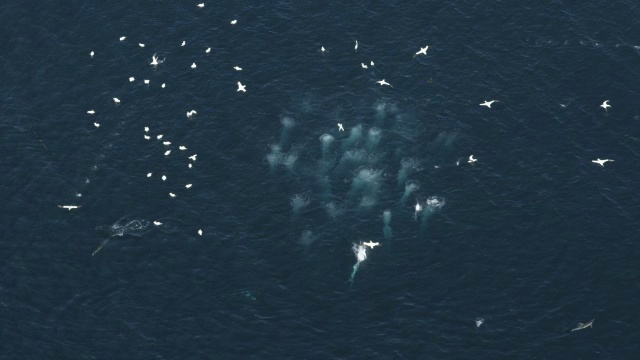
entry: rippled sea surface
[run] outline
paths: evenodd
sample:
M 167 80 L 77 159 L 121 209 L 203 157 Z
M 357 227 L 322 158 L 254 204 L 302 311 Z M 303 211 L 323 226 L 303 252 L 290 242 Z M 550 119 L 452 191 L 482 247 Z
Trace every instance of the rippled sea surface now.
M 232 1 L 208 2 L 200 9 L 195 1 L 26 2 L 10 0 L 0 4 L 0 104 L 2 221 L 0 244 L 0 359 L 632 359 L 638 355 L 639 246 L 640 66 L 639 7 L 634 1 L 584 4 L 560 1 L 531 2 L 429 1 Z M 352 246 L 368 240 L 379 243 L 359 265 Z M 598 157 L 616 160 L 602 167 L 591 162 Z M 595 318 L 592 328 L 570 331 Z M 165 63 L 150 67 L 154 53 Z M 606 99 L 613 106 L 606 111 L 598 106 Z M 57 205 L 81 205 L 70 212 Z M 428 44 L 428 55 L 413 55 Z M 477 104 L 497 99 L 490 109 Z M 248 92 L 236 92 L 238 80 Z M 384 78 L 392 87 L 375 84 Z

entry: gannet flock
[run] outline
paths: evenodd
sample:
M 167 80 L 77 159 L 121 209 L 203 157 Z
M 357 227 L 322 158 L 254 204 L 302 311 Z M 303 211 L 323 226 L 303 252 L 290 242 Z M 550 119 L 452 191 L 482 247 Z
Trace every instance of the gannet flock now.
M 349 119 L 339 119 L 342 121 L 337 123 L 337 134 L 335 126 L 333 129 L 333 135 L 322 136 L 323 147 L 329 148 L 332 142 L 336 140 L 340 133 L 346 133 L 341 135 L 344 139 L 345 143 L 351 138 L 357 139 L 361 136 L 362 128 L 358 128 L 359 125 L 353 126 Z M 371 187 L 375 187 L 377 179 L 375 171 L 371 172 L 362 173 L 363 170 L 357 169 L 360 171 L 354 180 L 354 184 L 359 181 L 363 184 L 361 188 L 354 186 L 353 191 L 355 193 L 361 192 L 363 194 L 362 199 L 362 206 L 365 208 L 368 200 L 364 189 Z M 172 138 L 171 134 L 167 134 L 169 140 L 162 141 L 163 147 L 158 147 L 165 157 L 175 157 L 180 156 L 184 157 L 186 166 L 191 169 L 196 161 L 197 154 L 193 154 L 189 156 L 184 156 L 187 154 L 176 151 L 172 153 L 172 149 L 170 148 L 173 144 L 171 140 L 177 142 L 175 138 Z M 240 80 L 234 79 L 237 86 L 234 92 L 232 87 L 234 83 L 220 84 L 229 89 L 229 94 L 241 92 L 238 96 L 249 96 L 259 92 L 261 84 L 252 83 L 251 80 L 241 79 L 251 85 L 249 93 L 247 89 L 248 85 L 242 83 Z M 286 167 L 293 168 L 298 154 L 290 153 L 284 153 L 282 147 L 274 147 L 269 155 L 272 155 L 276 165 L 283 165 Z M 357 258 L 358 264 L 367 259 L 367 247 L 373 249 L 382 244 L 371 240 L 354 246 L 353 250 Z M 413 56 L 417 62 L 421 59 L 430 59 L 426 56 L 432 56 L 434 50 L 428 52 L 430 46 L 420 46 L 424 44 L 415 44 L 419 46 L 402 55 L 410 60 Z M 351 164 L 364 156 L 356 150 L 350 150 L 345 152 L 343 157 L 338 162 L 338 166 L 343 166 L 348 169 Z M 477 99 L 473 100 L 473 106 L 482 106 L 492 110 L 490 111 L 499 111 L 503 103 L 498 100 L 482 100 L 481 93 Z M 416 199 L 415 205 L 412 206 L 414 213 L 414 219 L 417 220 L 420 213 L 425 212 L 430 208 L 439 207 L 442 203 L 430 203 Z M 191 189 L 194 183 L 190 182 L 185 184 L 177 184 L 168 192 L 169 198 L 175 198 L 186 193 L 178 191 L 185 189 Z M 145 65 L 149 60 L 149 55 L 151 55 L 151 60 L 148 64 L 156 68 L 167 61 L 167 58 L 160 59 L 158 53 L 149 51 L 145 57 Z M 242 67 L 236 65 L 231 68 L 226 67 L 227 71 L 233 69 L 239 77 L 245 73 L 250 72 L 255 68 L 255 65 L 238 62 L 248 69 L 244 72 Z M 157 140 L 162 140 L 164 134 L 153 133 L 150 126 L 145 126 L 143 137 L 146 140 L 151 140 L 154 135 Z M 376 136 L 379 136 L 380 129 L 374 130 L 373 128 L 368 132 L 367 146 L 375 147 L 376 141 Z M 328 58 L 334 53 L 338 51 L 332 44 L 326 44 L 330 51 L 322 45 L 321 45 L 318 51 Z M 481 153 L 482 161 L 478 163 L 478 159 L 473 155 L 469 155 L 467 160 L 468 164 L 478 166 L 479 169 L 487 162 Z M 393 92 L 394 87 L 385 78 L 375 81 L 376 85 L 389 87 L 378 91 Z M 370 60 L 369 63 L 354 59 L 354 68 L 359 67 L 363 69 L 367 69 L 374 66 L 374 62 Z M 182 40 L 180 43 L 176 42 L 171 46 L 183 47 L 188 49 L 193 47 L 193 41 Z M 590 161 L 595 164 L 604 167 L 606 163 L 615 161 L 611 159 L 602 159 L 598 158 Z M 183 109 L 181 114 L 186 114 L 187 119 L 191 119 L 198 114 L 194 109 L 189 110 Z M 104 53 L 100 52 L 97 57 L 95 51 L 89 51 L 91 61 L 97 61 L 102 57 Z M 67 210 L 80 209 L 81 205 L 58 205 L 59 208 Z M 366 43 L 359 53 L 359 45 L 358 40 L 355 40 L 354 51 L 359 54 L 367 50 Z M 609 103 L 609 100 L 605 100 L 600 106 L 604 111 L 608 111 L 612 107 Z M 85 111 L 89 115 L 95 115 L 96 111 L 100 111 L 99 104 L 92 104 L 97 110 L 92 109 Z M 188 66 L 195 71 L 199 67 L 194 61 L 189 63 L 184 63 L 180 66 Z M 151 180 L 148 181 L 158 181 L 157 174 L 154 178 L 153 172 L 147 172 L 145 176 Z M 113 39 L 126 44 L 127 36 L 113 37 Z M 396 85 L 400 87 L 400 80 L 394 79 L 387 74 L 387 78 Z M 309 49 L 317 55 L 318 49 L 316 44 L 310 44 Z M 593 321 L 585 325 L 579 323 L 580 327 L 573 330 L 580 330 L 592 325 Z M 117 97 L 111 97 L 114 105 L 121 104 L 121 100 Z M 475 320 L 478 328 L 483 324 L 484 320 L 479 318 Z M 136 76 L 128 76 L 129 83 L 134 83 L 136 80 Z M 206 54 L 212 53 L 212 47 L 207 47 L 203 49 Z M 163 225 L 162 221 L 154 220 L 153 224 L 159 227 Z M 178 149 L 185 152 L 188 149 L 186 145 L 180 145 Z M 406 170 L 408 172 L 414 171 L 412 165 L 407 165 Z M 168 178 L 166 175 L 161 175 L 161 181 L 166 182 Z M 461 153 L 459 160 L 455 163 L 459 166 L 460 160 L 464 161 L 464 157 Z M 289 127 L 294 126 L 287 122 L 283 122 L 283 127 Z M 93 122 L 94 127 L 98 129 L 102 126 L 97 122 Z M 237 25 L 238 21 L 234 19 L 230 21 L 230 25 Z M 197 8 L 205 8 L 205 3 L 198 3 Z M 143 84 L 150 85 L 150 79 L 144 79 Z M 144 49 L 146 45 L 139 41 L 138 46 Z M 201 117 L 196 117 L 191 123 L 195 123 L 199 121 Z M 301 206 L 306 206 L 304 201 L 295 203 Z M 390 220 L 385 220 L 385 228 L 389 226 Z M 203 234 L 202 229 L 198 229 L 197 232 L 201 237 Z M 202 56 L 202 46 L 196 50 Z M 127 74 L 122 76 L 122 81 L 126 81 Z M 369 70 L 373 75 L 374 70 L 380 69 L 381 65 L 378 68 Z M 191 191 L 196 191 L 199 187 L 197 184 Z M 86 50 L 82 50 L 86 61 Z M 351 280 L 357 270 L 355 266 Z M 202 61 L 201 66 L 206 68 L 206 64 Z M 206 110 L 200 115 L 201 116 L 206 116 Z M 153 44 L 149 43 L 149 48 L 153 48 Z M 376 86 L 369 79 L 371 86 Z M 166 84 L 162 83 L 161 87 L 165 88 Z M 215 56 L 215 50 L 210 57 Z M 355 56 L 358 54 L 354 54 L 349 51 L 351 55 Z M 184 115 L 180 115 L 185 122 Z M 244 23 L 237 26 L 241 28 Z M 101 113 L 93 119 L 100 117 Z M 334 209 L 338 215 L 339 210 Z M 155 80 L 153 86 L 157 86 Z M 398 178 L 403 177 L 399 173 Z M 595 104 L 592 106 L 597 110 Z M 156 174 L 161 173 L 159 169 Z M 166 91 L 171 91 L 172 87 Z M 127 98 L 122 98 L 126 102 Z M 386 249 L 383 245 L 382 250 Z M 508 100 L 503 99 L 506 103 Z M 495 103 L 496 107 L 492 108 Z M 138 79 L 142 79 L 141 75 Z M 476 101 L 484 101 L 479 103 Z M 435 168 L 439 168 L 436 164 Z M 168 193 L 164 193 L 164 197 Z M 132 40 L 137 42 L 137 39 Z M 153 140 L 152 143 L 157 143 Z M 608 163 L 607 167 L 611 166 Z M 411 217 L 409 212 L 408 217 Z M 382 76 L 376 78 L 380 79 Z M 390 212 L 388 218 L 390 219 Z

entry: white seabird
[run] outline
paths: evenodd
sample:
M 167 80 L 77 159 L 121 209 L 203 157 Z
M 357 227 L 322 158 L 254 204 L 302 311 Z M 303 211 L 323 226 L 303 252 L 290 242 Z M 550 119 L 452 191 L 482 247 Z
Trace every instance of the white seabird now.
M 163 180 L 161 181 L 166 181 L 167 178 L 166 175 L 162 175 L 161 179 Z
M 234 25 L 237 24 L 237 19 L 236 21 L 235 19 L 231 21 L 230 24 Z
M 159 140 L 162 139 L 163 135 L 161 133 L 159 136 L 158 134 L 156 138 Z
M 153 224 L 157 226 L 163 225 L 162 224 L 162 222 L 158 221 L 153 221 Z
M 119 39 L 121 42 L 125 40 L 126 38 L 126 36 L 121 36 Z
M 179 150 L 182 150 L 183 151 L 188 149 L 184 146 L 179 146 Z
M 383 80 L 377 81 L 375 82 L 379 84 L 382 86 L 387 85 L 387 86 L 391 86 L 392 87 L 390 83 L 389 85 L 389 83 L 384 80 L 386 79 L 381 79 Z
M 120 100 L 118 98 L 114 97 L 113 100 L 116 104 L 120 103 Z
M 237 71 L 242 71 L 243 69 L 242 68 L 238 66 L 234 66 L 233 68 Z
M 480 327 L 484 322 L 484 319 L 482 318 L 477 318 L 475 321 L 476 327 Z
M 190 110 L 192 111 L 188 111 L 187 114 L 186 112 L 187 118 L 191 118 L 192 116 L 197 114 L 198 113 L 194 110 Z
M 206 5 L 204 3 L 200 3 L 196 5 L 200 8 L 202 8 Z
M 608 108 L 612 106 L 608 104 L 609 100 L 606 100 L 599 106 L 605 109 L 606 112 Z
M 173 198 L 177 197 L 176 196 L 175 194 L 170 192 L 169 195 Z
M 181 47 L 184 47 L 186 45 L 186 41 L 184 39 L 181 44 Z
M 137 44 L 140 46 L 138 47 L 144 48 L 145 46 L 145 44 L 141 43 Z
M 321 52 L 323 52 L 324 54 L 325 50 L 324 46 L 321 46 L 321 50 L 320 48 Z
M 171 142 L 169 141 L 164 141 L 163 144 L 164 145 L 166 146 L 171 145 Z
M 188 158 L 193 161 L 196 161 L 197 154 L 195 154 L 189 157 Z
M 355 42 L 354 51 L 357 51 L 358 47 L 358 42 L 356 39 Z
M 160 86 L 163 88 L 167 87 L 166 86 L 166 84 L 164 83 Z
M 337 124 L 338 128 L 339 131 L 343 131 L 343 132 L 345 131 L 342 123 L 339 123 Z
M 367 242 L 363 242 L 363 245 L 368 246 L 373 249 L 375 246 L 379 246 L 381 244 L 378 242 L 374 242 L 371 241 Z
M 592 163 L 595 163 L 601 165 L 603 167 L 606 162 L 612 162 L 615 160 L 609 159 L 599 159 L 599 158 L 596 160 L 592 160 Z
M 427 51 L 429 47 L 430 46 L 425 46 L 427 47 L 422 48 L 417 52 L 416 52 L 414 56 L 421 55 L 427 55 Z
M 166 150 L 168 151 L 165 151 L 164 155 L 167 156 L 171 153 L 171 150 Z
M 91 114 L 91 115 L 95 114 L 95 111 L 94 110 L 91 110 L 87 111 L 87 114 Z
M 150 82 L 150 80 L 146 79 L 145 78 L 144 83 L 148 85 Z
M 210 53 L 211 49 L 209 46 L 205 51 L 205 53 Z
M 190 162 L 188 165 L 188 168 L 192 169 L 190 168 L 192 168 L 192 164 Z
M 483 103 L 479 104 L 481 106 L 485 106 L 489 108 L 491 108 L 491 106 L 494 102 L 498 102 L 498 100 L 494 100 L 488 101 L 485 100 Z
M 361 66 L 363 69 L 367 69 L 368 67 L 366 64 L 362 63 L 361 62 Z
M 201 229 L 199 229 L 198 232 L 198 233 L 201 237 L 203 233 Z
M 188 189 L 192 187 L 192 184 L 186 184 L 185 187 L 186 188 Z
M 191 68 L 194 69 L 197 67 L 196 63 L 194 63 L 196 62 L 192 63 Z
M 95 51 L 91 51 L 90 53 L 90 57 L 93 58 L 95 53 L 93 52 Z
M 69 210 L 69 211 L 73 209 L 77 209 L 81 207 L 80 205 L 58 205 L 59 208 L 61 208 Z
M 101 127 L 100 126 L 100 124 L 96 122 L 94 122 L 94 126 L 97 128 Z
M 148 172 L 150 173 L 147 173 L 147 176 L 148 178 L 152 176 L 152 172 Z
M 157 53 L 152 56 L 152 61 L 149 65 L 156 66 L 164 62 L 166 60 L 158 60 Z
M 144 135 L 144 138 L 147 140 L 149 140 L 151 137 L 147 135 Z
M 149 127 L 144 127 L 144 131 L 147 132 L 149 132 Z
M 136 81 L 135 80 L 135 78 L 133 77 L 129 77 L 129 81 L 132 82 Z
M 374 62 L 372 61 L 370 61 L 370 66 L 374 66 Z
M 471 164 L 475 163 L 478 160 L 474 158 L 473 155 L 470 155 L 468 159 L 468 162 Z
M 242 92 L 246 92 L 246 85 L 241 84 L 241 83 L 239 80 L 237 83 L 238 87 L 237 92 L 242 91 Z

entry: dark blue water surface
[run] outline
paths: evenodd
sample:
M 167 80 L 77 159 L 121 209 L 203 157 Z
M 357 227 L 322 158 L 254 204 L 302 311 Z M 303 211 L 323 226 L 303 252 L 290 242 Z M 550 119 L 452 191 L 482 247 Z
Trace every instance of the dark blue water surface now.
M 639 239 L 640 119 L 640 9 L 635 1 L 596 2 L 430 1 L 217 1 L 198 9 L 196 1 L 7 1 L 0 4 L 0 44 L 2 237 L 0 241 L 0 359 L 635 359 L 640 341 Z M 352 245 L 368 240 L 380 242 L 357 267 Z M 571 332 L 577 325 L 594 319 L 593 328 Z M 420 187 L 403 197 L 407 180 Z M 602 167 L 590 161 L 598 158 L 615 159 Z M 166 62 L 150 67 L 154 52 Z M 81 205 L 77 210 L 61 210 L 57 205 Z M 238 80 L 247 86 L 247 93 L 236 92 Z M 413 55 L 428 44 L 428 56 Z M 477 104 L 498 99 L 490 109 Z M 472 153 L 479 160 L 472 166 L 466 160 Z M 610 99 L 608 112 L 598 106 Z M 385 78 L 393 87 L 375 84 Z M 334 139 L 323 144 L 323 133 Z M 414 213 L 417 201 L 425 208 Z

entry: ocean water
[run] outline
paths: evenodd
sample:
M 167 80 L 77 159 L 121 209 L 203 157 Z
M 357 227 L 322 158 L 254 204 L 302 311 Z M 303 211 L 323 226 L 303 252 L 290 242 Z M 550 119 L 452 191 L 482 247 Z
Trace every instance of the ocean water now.
M 638 300 L 639 137 L 640 28 L 637 3 L 630 1 L 585 4 L 556 1 L 532 3 L 461 1 L 351 1 L 327 3 L 310 1 L 208 2 L 200 9 L 196 1 L 28 2 L 10 1 L 0 4 L 2 39 L 0 45 L 2 232 L 0 243 L 0 359 L 634 359 L 640 342 Z M 358 264 L 352 246 L 368 240 L 380 243 Z M 593 328 L 571 332 L 577 325 L 594 319 Z M 616 160 L 602 167 L 590 161 L 598 157 Z M 155 68 L 149 64 L 154 53 L 166 61 Z M 247 93 L 236 92 L 238 80 L 246 85 Z M 428 44 L 428 56 L 413 55 Z M 606 111 L 598 106 L 606 99 L 613 106 Z M 477 104 L 498 99 L 490 109 Z M 80 205 L 68 212 L 57 205 Z M 479 160 L 471 166 L 466 159 L 473 154 Z M 393 87 L 375 84 L 385 78 Z M 405 190 L 407 181 L 420 187 Z

